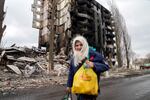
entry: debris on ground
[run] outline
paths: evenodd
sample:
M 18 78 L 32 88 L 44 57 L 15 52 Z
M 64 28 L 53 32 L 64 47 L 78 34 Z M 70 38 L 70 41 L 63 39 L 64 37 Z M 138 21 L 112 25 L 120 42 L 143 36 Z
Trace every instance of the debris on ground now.
M 14 45 L 10 46 L 12 47 L 6 48 L 0 48 L 0 95 L 6 95 L 10 93 L 13 93 L 13 91 L 23 89 L 43 87 L 43 86 L 66 84 L 69 65 L 69 60 L 66 59 L 68 59 L 64 52 L 64 49 L 62 48 L 60 53 L 57 55 L 55 55 L 53 60 L 54 62 L 54 70 L 49 71 L 49 74 L 48 71 L 48 54 L 45 50 L 39 49 L 35 47 L 30 48 L 26 47 L 18 47 Z M 102 75 L 102 79 L 107 78 L 113 78 L 124 77 L 127 75 L 131 75 L 134 73 L 136 74 L 142 72 L 139 70 L 131 69 L 127 69 L 123 67 L 122 67 L 115 69 L 111 69 L 103 74 Z M 145 72 L 148 73 L 150 72 Z
M 9 91 L 13 91 L 17 89 L 23 89 L 27 88 L 40 87 L 48 85 L 57 84 L 65 84 L 67 79 L 68 67 L 68 63 L 66 55 L 65 56 L 64 51 L 61 51 L 58 55 L 54 56 L 54 70 L 50 71 L 50 73 L 47 73 L 48 67 L 48 60 L 47 58 L 48 54 L 45 50 L 39 49 L 35 47 L 30 48 L 26 47 L 18 47 L 14 45 L 10 46 L 12 47 L 4 48 L 0 48 L 0 93 L 4 94 Z
M 0 65 L 4 67 L 1 67 L 0 69 L 2 70 L 6 70 L 6 69 L 10 72 L 14 72 L 14 73 L 28 77 L 32 76 L 32 74 L 39 73 L 39 74 L 44 73 L 46 73 L 48 69 L 48 61 L 47 56 L 48 56 L 45 50 L 38 49 L 35 47 L 30 48 L 32 49 L 25 47 L 18 47 L 14 45 L 10 46 L 12 47 L 4 48 L 0 48 Z M 55 70 L 57 74 L 58 72 L 57 76 L 64 75 L 65 75 L 68 69 L 68 62 L 66 60 L 67 58 L 65 54 L 64 54 L 62 50 L 57 56 L 54 56 L 54 72 Z

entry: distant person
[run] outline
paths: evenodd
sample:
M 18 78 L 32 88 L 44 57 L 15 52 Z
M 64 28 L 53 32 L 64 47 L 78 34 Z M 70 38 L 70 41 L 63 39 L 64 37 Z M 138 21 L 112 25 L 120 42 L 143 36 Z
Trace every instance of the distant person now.
M 109 68 L 110 67 L 106 64 L 105 63 L 103 56 L 99 53 L 94 50 L 95 49 L 89 48 L 89 46 L 87 40 L 82 36 L 76 36 L 73 40 L 72 48 L 73 50 L 73 56 L 70 62 L 70 66 L 68 78 L 67 85 L 67 91 L 70 92 L 71 92 L 71 91 L 73 84 L 74 77 L 77 72 L 79 69 L 83 64 L 87 67 L 92 69 L 97 76 L 96 78 L 99 85 L 99 78 L 101 73 L 107 71 Z M 76 96 L 77 94 L 77 100 L 96 100 L 97 96 L 97 95 L 80 94 L 77 93 Z M 97 92 L 99 92 L 99 86 L 98 84 L 98 88 Z

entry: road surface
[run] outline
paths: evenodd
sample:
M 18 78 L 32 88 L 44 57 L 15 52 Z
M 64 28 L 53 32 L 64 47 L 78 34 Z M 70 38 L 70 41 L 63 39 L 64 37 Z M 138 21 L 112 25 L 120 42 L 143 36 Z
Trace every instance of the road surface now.
M 116 79 L 102 80 L 101 81 L 101 93 L 100 97 L 99 95 L 97 100 L 150 100 L 150 75 L 143 75 L 145 76 L 132 77 Z M 18 94 L 12 95 L 11 95 L 0 97 L 0 100 L 62 100 L 60 99 L 64 96 L 65 92 L 64 93 L 65 86 L 50 86 L 50 87 L 39 89 L 33 89 L 19 92 Z M 75 100 L 77 99 L 72 99 Z M 73 97 L 75 97 L 74 95 Z

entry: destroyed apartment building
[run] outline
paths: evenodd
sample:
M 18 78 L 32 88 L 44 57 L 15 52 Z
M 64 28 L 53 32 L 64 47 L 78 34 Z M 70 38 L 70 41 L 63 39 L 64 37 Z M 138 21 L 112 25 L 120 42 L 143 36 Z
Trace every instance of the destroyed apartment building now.
M 33 28 L 39 29 L 39 48 L 42 47 L 47 47 L 48 49 L 49 43 L 49 34 L 51 34 L 51 29 L 50 29 L 52 17 L 52 6 L 55 6 L 55 32 L 54 41 L 50 41 L 54 43 L 55 51 L 58 52 L 60 51 L 60 48 L 64 48 L 65 52 L 69 51 L 71 47 L 70 45 L 72 38 L 78 34 L 83 35 L 87 39 L 90 46 L 94 47 L 98 51 L 102 53 L 106 57 L 108 61 L 110 61 L 112 65 L 116 63 L 117 62 L 116 51 L 116 41 L 114 29 L 115 29 L 114 24 L 113 18 L 111 12 L 102 5 L 96 1 L 94 0 L 56 0 L 55 3 L 57 5 L 52 5 L 52 0 L 34 0 L 34 3 L 32 4 L 33 20 Z

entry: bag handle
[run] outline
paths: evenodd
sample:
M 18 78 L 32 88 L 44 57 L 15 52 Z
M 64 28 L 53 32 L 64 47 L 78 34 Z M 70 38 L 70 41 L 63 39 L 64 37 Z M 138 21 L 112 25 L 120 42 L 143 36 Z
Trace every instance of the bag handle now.
M 72 94 L 70 93 L 66 93 L 65 96 L 60 100 L 74 100 L 72 98 Z

